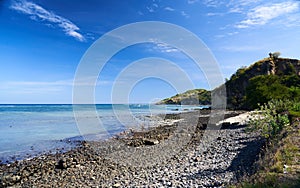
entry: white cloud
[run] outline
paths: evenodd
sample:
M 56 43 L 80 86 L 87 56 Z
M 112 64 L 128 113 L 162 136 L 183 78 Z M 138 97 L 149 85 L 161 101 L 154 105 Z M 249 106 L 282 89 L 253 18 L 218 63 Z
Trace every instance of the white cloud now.
M 44 21 L 51 23 L 50 25 L 55 23 L 58 27 L 62 28 L 66 35 L 73 37 L 80 41 L 84 41 L 85 39 L 83 35 L 78 32 L 80 29 L 73 23 L 69 20 L 60 16 L 59 16 L 52 12 L 47 10 L 40 6 L 34 3 L 26 1 L 27 0 L 16 0 L 18 1 L 13 1 L 13 2 L 10 8 L 22 13 L 30 15 L 30 18 L 36 21 Z
M 227 35 L 232 36 L 240 33 L 236 31 L 235 32 L 231 32 L 227 33 Z
M 176 10 L 170 7 L 165 7 L 164 9 L 168 11 L 174 11 Z
M 224 1 L 220 0 L 205 0 L 201 1 L 204 2 L 202 3 L 208 7 L 218 7 L 224 4 Z
M 273 4 L 269 4 L 261 6 L 256 7 L 250 10 L 247 14 L 247 18 L 235 26 L 238 28 L 247 28 L 251 26 L 260 25 L 264 25 L 266 24 L 273 19 L 288 15 L 298 10 L 299 8 L 299 2 L 295 2 L 290 1 L 286 2 L 285 2 Z
M 193 4 L 199 1 L 197 0 L 188 0 L 188 2 L 187 0 L 188 4 Z
M 150 7 L 146 7 L 150 13 L 154 12 L 155 11 L 154 8 Z
M 157 11 L 159 7 L 157 3 L 154 3 L 146 7 L 149 12 L 152 13 Z
M 162 43 L 154 43 L 156 44 L 155 49 L 161 52 L 166 53 L 177 52 L 180 51 L 176 48 L 174 48 L 166 44 Z
M 210 12 L 210 13 L 205 14 L 208 16 L 223 16 L 225 14 L 223 13 L 213 12 L 215 13 Z
M 152 49 L 157 51 L 159 52 L 166 53 L 177 52 L 181 51 L 179 50 L 178 49 L 161 42 L 156 39 L 152 39 L 151 41 L 153 45 L 154 43 L 154 47 L 151 45 L 150 49 L 149 47 L 148 50 L 152 51 Z
M 158 4 L 155 3 L 151 6 L 158 8 L 159 7 Z
M 203 0 L 202 3 L 208 7 L 216 8 L 216 9 L 221 7 L 222 8 L 227 8 L 229 9 L 225 12 L 228 13 L 239 13 L 244 14 L 245 10 L 247 13 L 247 10 L 255 5 L 257 6 L 262 0 Z
M 262 1 L 263 0 L 230 0 L 230 1 L 227 6 L 239 7 L 243 7 L 248 6 L 254 4 L 256 4 Z
M 185 18 L 189 18 L 190 16 L 183 11 L 181 11 L 181 15 L 185 17 Z
M 244 10 L 240 7 L 233 7 L 229 9 L 229 13 L 243 13 Z

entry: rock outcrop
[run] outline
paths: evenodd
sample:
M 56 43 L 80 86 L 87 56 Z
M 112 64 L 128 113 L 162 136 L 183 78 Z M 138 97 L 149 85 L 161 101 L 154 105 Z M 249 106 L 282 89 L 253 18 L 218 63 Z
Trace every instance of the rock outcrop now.
M 159 102 L 159 104 L 194 104 L 211 105 L 211 95 L 217 94 L 218 95 L 223 95 L 224 91 L 224 85 L 226 85 L 227 104 L 227 108 L 234 109 L 240 109 L 245 108 L 244 104 L 247 86 L 249 85 L 250 79 L 260 75 L 275 75 L 279 76 L 288 75 L 296 75 L 300 76 L 300 60 L 296 59 L 282 58 L 271 54 L 270 57 L 261 60 L 254 63 L 248 67 L 242 67 L 236 71 L 236 73 L 232 75 L 230 79 L 225 82 L 223 86 L 216 88 L 212 91 L 208 91 L 203 89 L 190 90 L 184 93 L 175 95 L 175 96 L 165 99 Z
M 228 108 L 232 108 L 236 109 L 243 108 L 243 103 L 245 99 L 246 89 L 249 84 L 250 79 L 256 76 L 263 75 L 278 75 L 278 76 L 295 74 L 300 76 L 300 61 L 296 59 L 281 58 L 277 58 L 271 57 L 273 58 L 266 58 L 257 62 L 256 62 L 248 67 L 243 67 L 237 70 L 225 84 L 226 86 L 227 98 L 227 102 Z

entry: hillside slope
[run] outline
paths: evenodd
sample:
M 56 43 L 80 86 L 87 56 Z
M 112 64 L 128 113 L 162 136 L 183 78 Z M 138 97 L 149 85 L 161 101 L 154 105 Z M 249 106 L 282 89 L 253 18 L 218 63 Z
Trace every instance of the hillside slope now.
M 279 77 L 290 75 L 296 76 L 296 83 L 300 77 L 300 60 L 294 59 L 273 57 L 271 53 L 270 56 L 254 63 L 248 67 L 243 67 L 237 70 L 225 84 L 226 88 L 227 100 L 227 107 L 231 109 L 246 109 L 250 108 L 246 101 L 246 91 L 248 87 L 251 80 L 252 79 L 259 76 L 265 75 L 265 76 L 269 75 Z M 175 96 L 165 99 L 159 102 L 159 104 L 204 104 L 206 105 L 210 104 L 211 98 L 211 93 L 220 93 L 222 87 L 218 87 L 212 91 L 208 91 L 203 89 L 190 90 L 184 93 L 175 95 Z M 198 102 L 195 98 L 199 99 L 199 103 Z
M 300 61 L 296 59 L 278 58 L 270 57 L 256 62 L 248 67 L 244 67 L 237 70 L 225 84 L 226 85 L 227 99 L 227 104 L 229 108 L 245 108 L 244 104 L 246 99 L 246 90 L 249 85 L 251 79 L 257 76 L 264 75 L 275 75 L 279 76 L 288 75 L 296 75 L 300 76 Z
M 181 94 L 178 94 L 169 98 L 164 99 L 158 103 L 156 104 L 175 104 L 192 105 L 198 104 L 205 105 L 209 105 L 211 100 L 211 91 L 208 91 L 204 89 L 195 89 L 193 90 L 189 90 Z

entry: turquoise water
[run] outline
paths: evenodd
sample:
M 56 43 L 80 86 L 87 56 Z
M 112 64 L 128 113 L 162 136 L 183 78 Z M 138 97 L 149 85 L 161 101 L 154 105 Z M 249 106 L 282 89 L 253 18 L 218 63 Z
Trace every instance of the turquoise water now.
M 89 129 L 89 119 L 98 118 L 99 124 L 105 132 L 91 130 L 89 134 L 101 135 L 99 136 L 90 138 L 104 139 L 119 133 L 127 129 L 129 124 L 132 127 L 140 121 L 146 121 L 144 117 L 159 114 L 174 113 L 203 107 L 190 106 L 168 105 L 145 105 L 141 104 L 121 105 L 102 104 L 92 105 L 58 105 L 54 104 L 48 105 L 0 105 L 0 160 L 3 162 L 22 159 L 41 154 L 43 153 L 68 150 L 73 147 L 76 147 L 76 140 L 82 140 L 82 130 L 77 125 L 73 110 L 76 109 L 78 115 L 77 120 L 83 118 L 87 125 L 85 128 Z M 129 111 L 134 119 L 130 118 L 121 121 L 115 114 Z M 96 111 L 97 117 L 94 116 Z

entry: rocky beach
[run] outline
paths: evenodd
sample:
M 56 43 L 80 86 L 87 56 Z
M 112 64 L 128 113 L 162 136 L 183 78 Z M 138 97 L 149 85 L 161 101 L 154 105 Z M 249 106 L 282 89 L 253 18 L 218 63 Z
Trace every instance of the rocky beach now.
M 218 129 L 208 129 L 209 112 L 202 111 L 200 115 L 196 112 L 188 112 L 186 117 L 198 117 L 198 124 L 192 132 L 181 130 L 177 127 L 190 124 L 189 119 L 184 119 L 178 114 L 170 114 L 162 118 L 169 123 L 145 130 L 129 130 L 110 139 L 100 142 L 82 142 L 80 147 L 64 153 L 50 154 L 26 160 L 19 161 L 9 164 L 1 164 L 0 169 L 0 187 L 7 187 L 225 187 L 236 183 L 254 172 L 255 168 L 255 162 L 259 155 L 264 141 L 257 133 L 247 131 L 242 119 L 247 118 L 247 114 L 240 112 L 226 112 L 224 121 L 220 124 Z M 229 118 L 234 116 L 235 119 Z

